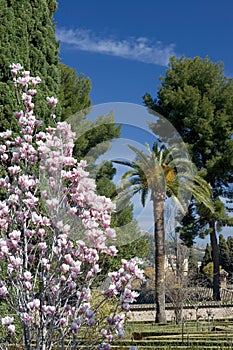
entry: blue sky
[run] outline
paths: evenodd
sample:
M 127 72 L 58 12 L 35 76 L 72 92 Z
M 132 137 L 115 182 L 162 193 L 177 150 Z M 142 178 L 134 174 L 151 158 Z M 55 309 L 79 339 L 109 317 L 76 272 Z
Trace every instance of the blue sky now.
M 107 0 L 87 0 L 83 1 L 71 0 L 58 0 L 58 9 L 55 15 L 55 19 L 57 30 L 57 36 L 61 41 L 60 60 L 66 64 L 73 67 L 91 78 L 93 86 L 91 96 L 93 104 L 113 102 L 129 102 L 142 104 L 142 96 L 147 92 L 156 95 L 160 75 L 165 75 L 170 54 L 171 55 L 191 57 L 199 56 L 204 57 L 208 55 L 213 62 L 223 61 L 225 65 L 225 74 L 233 77 L 233 52 L 232 48 L 233 34 L 233 0 L 188 0 L 165 0 L 161 1 L 151 0 L 119 0 L 115 1 Z
M 107 0 L 58 0 L 58 8 L 54 18 L 56 26 L 57 39 L 60 40 L 60 60 L 67 65 L 72 67 L 92 80 L 91 100 L 97 111 L 101 111 L 101 104 L 103 104 L 103 110 L 111 109 L 111 103 L 120 102 L 125 104 L 127 112 L 130 105 L 134 112 L 135 105 L 143 106 L 142 96 L 148 91 L 155 98 L 160 81 L 159 76 L 165 76 L 170 56 L 203 57 L 209 56 L 212 61 L 224 63 L 226 76 L 233 77 L 233 0 L 176 0 L 165 0 L 161 1 L 151 0 L 119 0 L 115 1 Z M 121 144 L 113 145 L 112 153 L 108 154 L 105 158 L 120 157 L 123 153 L 126 159 L 132 159 L 132 154 L 127 150 L 126 143 L 135 142 L 144 146 L 146 140 L 141 136 L 129 135 L 125 133 L 120 140 Z M 148 229 L 152 227 L 151 214 L 150 209 L 143 211 L 138 203 L 135 210 L 135 215 L 139 217 L 142 229 Z M 142 136 L 148 130 L 140 124 L 140 118 L 139 113 L 135 118 L 135 125 L 142 129 Z M 119 152 L 117 157 L 116 148 Z

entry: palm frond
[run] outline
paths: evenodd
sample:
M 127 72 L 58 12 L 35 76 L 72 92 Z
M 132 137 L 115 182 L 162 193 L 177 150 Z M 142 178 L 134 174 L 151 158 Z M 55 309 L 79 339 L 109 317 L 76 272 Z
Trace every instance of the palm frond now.
M 112 162 L 117 164 L 127 166 L 133 168 L 134 168 L 135 165 L 134 162 L 121 160 L 112 160 Z
M 129 148 L 135 153 L 138 158 L 139 159 L 136 159 L 135 163 L 138 164 L 136 163 L 141 163 L 146 165 L 150 165 L 150 163 L 151 157 L 147 155 L 142 151 L 139 150 L 135 147 L 131 145 L 128 145 Z
M 145 206 L 145 205 L 148 194 L 149 190 L 148 192 L 148 186 L 147 188 L 145 187 L 141 189 L 141 201 L 144 208 Z
M 213 205 L 211 199 L 211 189 L 203 178 L 199 176 L 196 168 L 188 157 L 182 157 L 179 148 L 175 146 L 169 149 L 163 144 L 154 143 L 152 151 L 150 148 L 149 144 L 146 144 L 147 154 L 129 144 L 129 148 L 135 153 L 136 157 L 134 161 L 125 161 L 117 160 L 113 162 L 121 165 L 125 165 L 131 168 L 122 177 L 121 185 L 123 189 L 132 195 L 141 191 L 141 196 L 142 204 L 145 205 L 145 200 L 149 190 L 150 189 L 156 192 L 160 192 L 163 187 L 166 191 L 168 196 L 172 197 L 182 212 L 184 212 L 187 205 L 187 197 L 191 200 L 192 196 L 199 202 L 202 202 L 209 210 L 213 211 Z

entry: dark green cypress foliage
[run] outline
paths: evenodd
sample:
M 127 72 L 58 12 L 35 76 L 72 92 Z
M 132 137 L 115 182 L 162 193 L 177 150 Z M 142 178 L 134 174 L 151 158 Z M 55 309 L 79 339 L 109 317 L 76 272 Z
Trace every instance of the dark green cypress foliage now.
M 189 281 L 190 285 L 195 285 L 197 283 L 198 275 L 198 261 L 193 248 L 192 246 L 190 249 L 190 252 L 188 260 L 188 273 Z
M 223 235 L 221 233 L 219 236 L 219 258 L 221 267 L 228 272 L 229 262 L 229 253 L 230 253 L 228 245 Z
M 231 236 L 230 235 L 227 239 L 227 245 L 229 250 L 229 254 L 228 259 L 226 270 L 229 273 L 228 280 L 229 278 L 231 285 L 233 281 L 233 237 Z
M 58 66 L 58 52 L 59 46 L 55 38 L 55 27 L 52 19 L 57 5 L 56 0 L 0 0 L 0 97 L 0 130 L 11 129 L 15 131 L 17 130 L 14 114 L 14 112 L 20 107 L 16 105 L 15 93 L 9 67 L 11 63 L 19 63 L 23 66 L 25 70 L 30 70 L 32 76 L 40 76 L 42 82 L 38 90 L 39 92 L 35 99 L 37 119 L 43 119 L 47 125 L 49 123 L 46 119 L 49 114 L 46 100 L 46 96 L 58 96 L 60 79 L 60 72 Z
M 211 246 L 207 243 L 204 256 L 203 257 L 201 266 L 200 270 L 203 271 L 203 268 L 206 266 L 211 262 L 212 262 L 212 251 Z

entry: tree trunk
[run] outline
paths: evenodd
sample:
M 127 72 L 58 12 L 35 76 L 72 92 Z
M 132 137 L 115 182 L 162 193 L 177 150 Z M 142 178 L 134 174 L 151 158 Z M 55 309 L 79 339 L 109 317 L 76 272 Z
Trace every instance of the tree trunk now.
M 175 321 L 178 326 L 179 323 L 180 325 L 182 321 L 183 307 L 181 304 L 180 307 L 177 305 L 176 304 L 174 312 L 175 314 Z
M 215 224 L 215 220 L 211 220 L 209 223 L 210 229 L 210 239 L 212 251 L 213 269 L 213 299 L 219 301 L 221 300 L 220 293 L 220 275 L 219 256 L 219 249 L 217 239 Z
M 156 314 L 155 323 L 166 323 L 165 302 L 165 243 L 164 220 L 164 200 L 153 199 L 154 219 L 154 228 L 155 250 L 155 296 L 156 310 Z
M 24 345 L 26 350 L 31 350 L 31 340 L 30 333 L 28 325 L 24 322 L 23 323 L 23 329 L 24 341 Z

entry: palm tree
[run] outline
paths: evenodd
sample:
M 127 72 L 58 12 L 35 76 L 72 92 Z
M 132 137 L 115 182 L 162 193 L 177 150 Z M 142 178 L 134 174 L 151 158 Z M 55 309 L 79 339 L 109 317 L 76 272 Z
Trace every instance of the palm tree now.
M 166 323 L 165 304 L 165 232 L 164 217 L 166 197 L 172 197 L 173 201 L 178 205 L 181 211 L 184 212 L 188 203 L 184 194 L 188 192 L 197 200 L 212 210 L 211 198 L 211 191 L 209 185 L 196 173 L 193 165 L 189 159 L 178 156 L 179 151 L 174 148 L 169 151 L 163 144 L 160 148 L 156 142 L 151 150 L 148 144 L 146 144 L 148 155 L 129 144 L 129 148 L 137 155 L 135 161 L 127 161 L 115 160 L 112 162 L 131 167 L 122 177 L 122 190 L 121 195 L 134 195 L 140 192 L 142 205 L 144 206 L 147 196 L 150 191 L 150 198 L 153 203 L 154 231 L 155 251 L 155 293 L 156 315 L 156 323 Z

